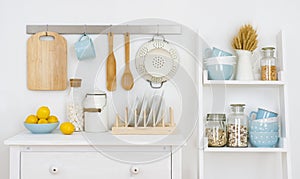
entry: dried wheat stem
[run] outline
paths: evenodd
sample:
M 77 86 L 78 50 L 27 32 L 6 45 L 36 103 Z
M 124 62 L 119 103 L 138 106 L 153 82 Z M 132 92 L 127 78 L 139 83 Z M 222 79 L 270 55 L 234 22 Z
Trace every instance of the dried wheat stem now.
M 238 34 L 233 38 L 232 43 L 232 47 L 235 49 L 239 49 L 253 51 L 257 48 L 258 41 L 257 40 L 257 36 L 258 36 L 256 32 L 250 24 L 245 24 L 247 25 L 243 25 L 239 30 Z

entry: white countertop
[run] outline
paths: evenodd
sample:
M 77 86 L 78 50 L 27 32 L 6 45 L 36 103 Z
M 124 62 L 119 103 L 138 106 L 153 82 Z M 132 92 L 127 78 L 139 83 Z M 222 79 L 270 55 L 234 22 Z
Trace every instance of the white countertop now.
M 63 135 L 58 129 L 49 134 L 33 134 L 27 131 L 23 132 L 12 137 L 4 141 L 4 145 L 36 145 L 40 146 L 47 145 L 78 145 L 76 146 L 83 145 L 91 145 L 114 146 L 133 146 L 131 145 L 138 146 L 177 146 L 184 145 L 186 141 L 181 135 L 114 135 L 110 133 L 112 132 L 97 133 L 75 132 L 71 135 Z

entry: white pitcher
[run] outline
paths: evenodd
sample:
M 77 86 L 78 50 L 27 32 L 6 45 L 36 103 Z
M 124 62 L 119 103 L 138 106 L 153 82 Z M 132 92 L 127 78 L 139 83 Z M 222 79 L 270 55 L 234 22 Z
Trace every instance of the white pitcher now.
M 84 130 L 87 132 L 104 132 L 108 131 L 108 126 L 107 105 L 107 98 L 106 93 L 102 92 L 97 92 L 95 93 L 87 93 L 83 102 L 84 102 Z
M 252 61 L 251 63 L 252 56 L 252 52 L 247 50 L 236 50 L 236 53 L 238 57 L 236 73 L 236 80 L 254 80 L 254 75 L 252 69 Z

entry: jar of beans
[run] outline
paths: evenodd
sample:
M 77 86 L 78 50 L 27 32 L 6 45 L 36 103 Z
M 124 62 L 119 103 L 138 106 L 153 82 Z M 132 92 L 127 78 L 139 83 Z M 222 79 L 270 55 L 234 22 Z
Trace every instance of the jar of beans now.
M 66 110 L 67 114 L 67 118 L 75 127 L 75 131 L 83 131 L 84 124 L 83 119 L 83 115 L 82 98 L 81 80 L 82 81 L 81 79 L 77 79 L 73 78 L 75 79 L 70 79 L 70 86 L 69 91 L 66 98 L 67 98 L 67 108 Z
M 248 123 L 247 116 L 244 114 L 245 104 L 232 104 L 230 105 L 231 107 L 232 113 L 228 115 L 227 124 L 227 135 L 228 139 L 227 144 L 228 147 L 247 147 L 248 145 Z
M 206 122 L 205 127 L 205 135 L 208 139 L 208 146 L 211 147 L 221 147 L 225 146 L 227 142 L 226 131 L 226 118 L 225 114 L 207 114 Z

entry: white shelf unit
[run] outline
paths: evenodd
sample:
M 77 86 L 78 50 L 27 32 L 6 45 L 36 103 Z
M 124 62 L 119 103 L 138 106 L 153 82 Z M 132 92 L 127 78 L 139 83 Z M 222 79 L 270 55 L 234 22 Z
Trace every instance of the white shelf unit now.
M 250 164 L 242 160 L 247 157 L 257 158 L 258 163 L 264 163 L 263 157 L 267 154 L 272 156 L 270 158 L 276 162 L 281 170 L 277 176 L 280 179 L 291 179 L 291 167 L 289 141 L 289 118 L 286 110 L 287 108 L 287 85 L 284 80 L 284 40 L 283 33 L 279 31 L 276 41 L 277 57 L 278 81 L 263 81 L 259 80 L 251 81 L 225 80 L 208 80 L 208 72 L 200 66 L 199 69 L 199 99 L 200 103 L 199 122 L 199 178 L 202 179 L 219 178 L 225 176 L 219 172 L 204 172 L 213 170 L 219 171 L 218 166 L 227 167 L 224 169 L 232 170 L 232 167 L 236 167 L 249 173 L 249 168 L 245 167 L 241 169 L 241 166 L 246 165 L 253 168 L 251 170 L 255 171 L 256 165 L 261 166 L 257 164 L 253 165 L 256 161 L 254 161 Z M 230 104 L 234 103 L 242 103 L 246 104 L 246 114 L 260 107 L 279 112 L 280 121 L 281 125 L 279 133 L 280 133 L 280 139 L 277 146 L 273 148 L 263 148 L 251 147 L 251 144 L 245 148 L 217 147 L 207 147 L 207 139 L 204 134 L 205 129 L 206 113 L 225 113 L 226 117 L 230 112 Z M 260 178 L 258 177 L 266 178 L 271 175 L 257 172 L 246 176 L 235 174 L 232 176 L 227 176 L 233 179 L 238 178 Z M 267 165 L 266 169 L 259 168 L 256 170 L 271 170 Z M 215 165 L 207 161 L 213 161 L 219 163 Z M 230 162 L 223 160 L 230 159 Z M 221 163 L 222 165 L 217 165 Z

